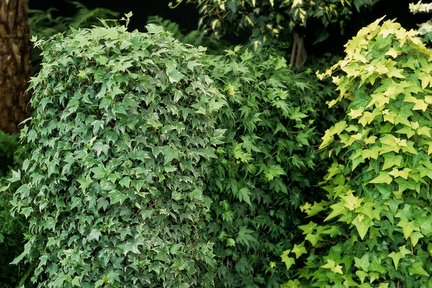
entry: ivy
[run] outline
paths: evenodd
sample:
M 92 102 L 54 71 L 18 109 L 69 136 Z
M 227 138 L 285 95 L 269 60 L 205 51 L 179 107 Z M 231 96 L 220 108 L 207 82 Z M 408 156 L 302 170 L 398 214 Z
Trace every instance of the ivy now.
M 228 103 L 218 114 L 218 128 L 226 130 L 223 144 L 217 150 L 218 158 L 214 160 L 209 177 L 206 182 L 209 195 L 213 201 L 211 208 L 212 220 L 208 227 L 208 235 L 215 243 L 215 253 L 218 264 L 218 274 L 217 287 L 277 287 L 287 279 L 288 273 L 281 265 L 277 265 L 278 256 L 291 242 L 295 234 L 291 232 L 301 221 L 298 217 L 298 208 L 305 198 L 312 199 L 309 191 L 320 173 L 320 159 L 315 151 L 325 127 L 330 127 L 329 121 L 323 120 L 326 111 L 325 100 L 333 97 L 333 85 L 324 87 L 318 83 L 315 75 L 307 72 L 294 72 L 287 64 L 283 58 L 264 51 L 257 53 L 237 47 L 222 56 L 209 58 L 208 68 L 218 88 L 226 94 Z
M 338 98 L 330 102 L 330 106 L 343 102 L 348 103 L 346 117 L 326 131 L 320 147 L 327 150 L 333 161 L 322 183 L 327 199 L 321 202 L 303 204 L 302 209 L 311 220 L 308 224 L 300 226 L 305 240 L 281 254 L 288 269 L 295 263 L 301 266 L 296 276 L 283 287 L 431 287 L 431 258 L 432 216 L 430 188 L 432 178 L 431 169 L 432 140 L 431 136 L 432 118 L 429 104 L 432 104 L 431 93 L 432 51 L 426 48 L 414 30 L 407 31 L 393 21 L 383 22 L 379 19 L 358 32 L 356 36 L 346 44 L 346 57 L 321 76 L 331 76 L 340 93 Z
M 125 27 L 100 27 L 91 29 L 73 30 L 67 35 L 58 34 L 49 40 L 35 42 L 43 51 L 42 70 L 31 80 L 33 116 L 29 125 L 23 128 L 21 138 L 31 149 L 31 153 L 11 181 L 21 183 L 12 200 L 13 211 L 28 218 L 29 226 L 23 253 L 15 259 L 13 263 L 30 262 L 35 268 L 32 278 L 37 287 L 213 287 L 214 269 L 213 244 L 202 239 L 211 200 L 203 194 L 208 161 L 216 156 L 214 146 L 220 143 L 223 131 L 216 129 L 214 114 L 226 103 L 203 68 L 203 49 L 181 44 L 159 26 L 147 25 L 148 33 L 127 32 Z

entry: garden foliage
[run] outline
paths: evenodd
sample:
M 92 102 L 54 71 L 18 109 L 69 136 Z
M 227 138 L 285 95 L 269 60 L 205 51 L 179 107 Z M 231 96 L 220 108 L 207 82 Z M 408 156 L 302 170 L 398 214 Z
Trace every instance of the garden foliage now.
M 320 169 L 316 166 L 320 157 L 315 153 L 324 129 L 315 129 L 315 126 L 330 128 L 324 119 L 325 101 L 333 96 L 332 86 L 323 87 L 319 85 L 315 74 L 297 73 L 290 69 L 282 57 L 272 56 L 264 51 L 257 53 L 236 47 L 222 56 L 210 58 L 208 66 L 216 85 L 227 97 L 228 106 L 224 107 L 218 114 L 218 128 L 227 130 L 223 145 L 217 149 L 218 159 L 213 162 L 210 176 L 206 182 L 208 187 L 206 191 L 212 199 L 212 220 L 207 229 L 210 237 L 215 243 L 215 253 L 218 264 L 217 287 L 277 287 L 286 280 L 287 270 L 277 264 L 280 254 L 291 242 L 295 233 L 294 227 L 300 223 L 298 206 L 311 196 L 310 190 Z
M 322 41 L 328 37 L 328 26 L 334 24 L 342 28 L 345 22 L 350 16 L 354 10 L 358 11 L 363 7 L 372 5 L 380 0 L 300 0 L 289 1 L 275 0 L 247 0 L 243 1 L 227 0 L 176 0 L 177 5 L 182 2 L 197 4 L 200 14 L 200 25 L 206 30 L 214 33 L 219 36 L 228 33 L 236 33 L 242 31 L 248 31 L 249 38 L 255 41 L 264 42 L 268 39 L 280 38 L 286 40 L 296 28 L 306 27 L 309 22 L 314 21 L 318 21 L 319 25 L 314 25 L 314 29 L 317 30 L 316 41 Z
M 13 201 L 13 211 L 29 218 L 29 232 L 23 253 L 13 263 L 24 261 L 35 265 L 33 280 L 41 287 L 213 287 L 214 267 L 212 244 L 201 240 L 211 199 L 203 195 L 203 182 L 209 159 L 215 157 L 214 145 L 219 144 L 224 131 L 216 129 L 213 114 L 226 102 L 202 66 L 203 50 L 182 44 L 158 26 L 148 25 L 148 33 L 127 32 L 125 27 L 104 27 L 71 31 L 67 36 L 59 34 L 48 40 L 35 42 L 43 51 L 42 71 L 31 81 L 33 115 L 31 124 L 22 129 L 22 140 L 32 148 L 31 155 L 24 162 L 20 171 L 13 174 L 11 181 L 21 182 Z
M 0 177 L 5 176 L 9 171 L 11 167 L 14 167 L 14 165 L 15 159 L 14 161 L 15 152 L 18 148 L 19 146 L 17 138 L 15 135 L 10 135 L 4 132 L 0 131 Z
M 24 225 L 21 217 L 13 218 L 10 213 L 11 205 L 9 202 L 12 198 L 12 189 L 5 191 L 0 190 L 0 257 L 1 261 L 0 270 L 0 288 L 13 287 L 19 282 L 20 276 L 24 273 L 25 265 L 13 266 L 9 265 L 17 255 L 21 253 L 23 247 L 22 243 L 23 239 Z M 0 187 L 7 185 L 7 177 L 10 176 L 10 170 L 14 168 L 16 169 L 21 162 L 20 155 L 23 154 L 16 135 L 10 135 L 0 131 Z
M 304 241 L 283 253 L 282 258 L 288 269 L 295 263 L 302 265 L 296 278 L 288 282 L 284 287 L 431 287 L 432 237 L 432 214 L 431 201 L 432 165 L 431 161 L 432 145 L 431 129 L 432 125 L 431 103 L 432 69 L 432 52 L 423 45 L 415 30 L 407 31 L 391 20 L 382 23 L 378 20 L 363 29 L 345 45 L 347 56 L 326 73 L 333 76 L 333 81 L 338 87 L 341 96 L 329 103 L 349 102 L 347 115 L 325 133 L 320 148 L 327 148 L 333 160 L 322 185 L 327 192 L 327 199 L 318 203 L 307 203 L 301 207 L 311 219 L 309 223 L 300 227 L 304 235 Z

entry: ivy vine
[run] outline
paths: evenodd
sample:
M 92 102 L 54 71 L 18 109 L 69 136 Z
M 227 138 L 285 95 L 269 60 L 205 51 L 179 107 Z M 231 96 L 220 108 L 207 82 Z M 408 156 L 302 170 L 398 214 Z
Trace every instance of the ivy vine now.
M 290 280 L 284 287 L 432 287 L 432 257 L 432 210 L 431 206 L 432 162 L 432 139 L 431 135 L 432 117 L 430 106 L 432 102 L 432 51 L 426 48 L 415 31 L 404 29 L 397 23 L 380 19 L 362 29 L 346 46 L 346 57 L 321 76 L 331 76 L 340 93 L 338 98 L 330 102 L 330 106 L 343 102 L 349 102 L 346 117 L 325 132 L 320 148 L 327 149 L 333 162 L 322 184 L 327 196 L 326 200 L 316 203 L 306 203 L 301 208 L 312 220 L 306 225 L 300 226 L 305 240 L 282 253 L 282 259 L 288 270 L 295 264 L 301 266 L 295 279 Z

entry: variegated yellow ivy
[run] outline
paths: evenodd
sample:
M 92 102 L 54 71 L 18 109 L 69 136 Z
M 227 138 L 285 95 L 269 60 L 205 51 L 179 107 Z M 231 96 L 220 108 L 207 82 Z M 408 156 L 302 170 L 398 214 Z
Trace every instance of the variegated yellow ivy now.
M 343 102 L 349 102 L 346 116 L 326 132 L 320 148 L 328 150 L 333 162 L 322 184 L 328 198 L 318 203 L 306 203 L 301 208 L 311 220 L 308 224 L 300 227 L 304 236 L 304 241 L 283 253 L 282 258 L 289 270 L 296 264 L 299 268 L 296 279 L 289 280 L 285 287 L 432 287 L 431 273 L 432 269 L 432 195 L 431 191 L 432 175 L 432 139 L 431 135 L 432 117 L 430 105 L 432 101 L 432 51 L 426 48 L 414 30 L 408 31 L 395 22 L 380 19 L 360 30 L 358 34 L 346 44 L 346 56 L 321 77 L 331 76 L 340 93 L 338 98 L 330 102 L 330 106 Z

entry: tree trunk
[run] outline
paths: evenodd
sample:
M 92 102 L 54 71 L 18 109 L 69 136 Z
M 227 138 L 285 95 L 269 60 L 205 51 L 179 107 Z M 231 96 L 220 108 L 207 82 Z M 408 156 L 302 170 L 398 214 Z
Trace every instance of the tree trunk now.
M 28 5 L 28 0 L 0 0 L 0 130 L 10 133 L 14 133 L 18 131 L 18 124 L 28 117 L 29 113 L 27 107 L 29 96 L 26 90 L 31 71 L 31 48 L 27 15 Z

